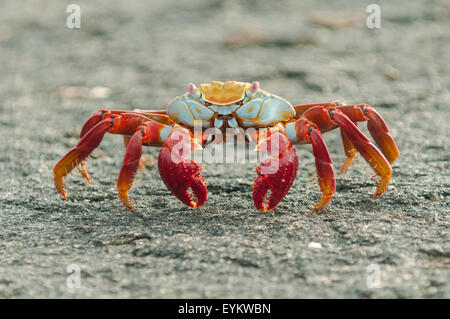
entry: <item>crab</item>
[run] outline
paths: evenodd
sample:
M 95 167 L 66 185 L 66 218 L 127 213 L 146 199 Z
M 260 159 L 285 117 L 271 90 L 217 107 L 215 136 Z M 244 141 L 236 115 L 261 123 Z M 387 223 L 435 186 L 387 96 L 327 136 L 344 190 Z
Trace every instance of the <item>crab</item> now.
M 322 195 L 310 212 L 315 213 L 323 210 L 330 202 L 336 190 L 335 174 L 330 156 L 322 134 L 339 127 L 346 156 L 341 166 L 339 174 L 346 172 L 358 152 L 369 163 L 379 180 L 372 199 L 380 197 L 388 187 L 392 171 L 391 164 L 396 160 L 400 153 L 384 120 L 374 108 L 367 104 L 345 105 L 340 101 L 297 105 L 293 105 L 283 98 L 261 89 L 258 82 L 251 83 L 231 81 L 225 82 L 212 81 L 198 86 L 189 82 L 186 93 L 171 100 L 166 110 L 100 110 L 90 117 L 82 127 L 78 144 L 59 160 L 53 169 L 55 186 L 58 193 L 67 200 L 64 178 L 76 166 L 89 183 L 92 183 L 84 163 L 92 152 L 98 147 L 106 133 L 123 135 L 126 151 L 117 182 L 118 196 L 126 208 L 134 210 L 133 204 L 128 194 L 137 171 L 141 166 L 142 146 L 161 147 L 158 158 L 159 173 L 168 190 L 187 206 L 195 208 L 203 206 L 208 198 L 205 178 L 200 175 L 203 168 L 188 155 L 212 142 L 205 132 L 211 128 L 223 131 L 227 129 L 254 129 L 245 139 L 247 143 L 255 142 L 259 151 L 264 151 L 269 155 L 256 169 L 257 175 L 253 184 L 253 203 L 258 210 L 265 211 L 274 209 L 287 194 L 297 176 L 298 160 L 294 144 L 311 144 L 317 173 L 318 182 Z M 368 130 L 378 148 L 358 129 L 358 122 L 367 121 Z M 201 127 L 200 134 L 194 134 L 194 124 Z

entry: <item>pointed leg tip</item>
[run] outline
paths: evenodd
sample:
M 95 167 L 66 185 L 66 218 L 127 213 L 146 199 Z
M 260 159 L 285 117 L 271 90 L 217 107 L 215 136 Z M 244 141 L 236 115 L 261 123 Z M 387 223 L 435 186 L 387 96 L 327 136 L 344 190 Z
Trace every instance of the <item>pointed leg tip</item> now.
M 146 171 L 145 166 L 146 166 L 142 160 L 139 160 L 139 165 L 138 167 L 140 171 L 141 171 L 144 175 Z
M 125 208 L 126 208 L 132 211 L 135 211 L 135 209 L 127 193 L 128 192 L 125 192 L 119 191 L 119 197 L 121 201 Z
M 374 200 L 378 198 L 379 198 L 384 194 L 385 190 L 381 191 L 379 191 L 377 190 L 374 194 L 371 199 Z
M 327 203 L 325 206 L 321 206 L 317 205 L 313 207 L 309 213 L 311 215 L 317 214 L 325 210 L 325 209 L 327 205 Z
M 61 190 L 57 189 L 57 193 L 61 195 L 61 196 L 64 200 L 68 200 L 66 193 L 64 190 Z
M 340 176 L 347 172 L 349 168 L 352 164 L 354 160 L 354 157 L 351 158 L 349 157 L 342 162 L 338 175 L 339 176 Z
M 381 178 L 377 186 L 377 188 L 372 198 L 372 200 L 373 200 L 382 196 L 386 191 L 389 185 L 390 179 L 391 174 L 388 174 L 388 175 Z
M 131 202 L 129 203 L 123 203 L 123 204 L 125 208 L 134 212 L 135 210 L 135 209 L 132 203 Z
M 323 211 L 325 209 L 323 208 L 313 208 L 309 213 L 310 215 L 314 215 L 319 213 Z
M 314 214 L 319 213 L 325 210 L 325 209 L 331 201 L 333 195 L 322 195 L 322 196 L 313 208 L 309 213 L 310 214 Z
M 56 191 L 59 194 L 66 200 L 67 200 L 66 190 L 65 189 L 65 185 L 62 177 L 56 176 L 54 178 L 54 183 Z
M 92 185 L 92 182 L 88 172 L 84 164 L 82 162 L 78 167 L 78 169 L 81 174 L 85 179 L 88 183 Z
M 378 188 L 377 189 L 372 197 L 372 200 L 374 200 L 381 197 L 386 191 L 387 189 L 387 184 L 385 188 L 383 187 L 382 189 Z

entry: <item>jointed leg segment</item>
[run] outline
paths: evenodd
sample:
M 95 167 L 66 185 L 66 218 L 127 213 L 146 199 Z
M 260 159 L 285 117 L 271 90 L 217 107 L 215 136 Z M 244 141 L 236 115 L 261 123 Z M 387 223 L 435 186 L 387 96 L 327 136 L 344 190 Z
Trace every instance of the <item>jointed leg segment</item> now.
M 332 161 L 325 143 L 322 137 L 322 135 L 317 125 L 304 118 L 301 118 L 294 122 L 290 122 L 286 124 L 286 129 L 292 142 L 296 144 L 304 144 L 308 143 L 312 145 L 319 185 L 322 193 L 322 196 L 311 211 L 311 213 L 319 212 L 327 206 L 336 190 L 336 185 Z
M 330 107 L 326 108 L 320 106 L 312 107 L 303 113 L 304 117 L 317 124 L 320 129 L 325 132 L 339 126 L 343 137 L 344 145 L 347 143 L 347 151 L 352 152 L 352 146 L 360 153 L 371 166 L 380 178 L 380 180 L 373 198 L 379 197 L 384 193 L 388 186 L 392 170 L 391 166 L 384 156 L 357 127 L 353 122 L 361 121 L 367 119 L 362 108 L 355 106 Z M 383 137 L 383 141 L 387 140 L 386 135 L 391 139 L 386 130 L 380 131 L 381 122 L 372 123 L 372 134 L 379 137 Z M 391 158 L 395 159 L 396 155 L 392 153 Z M 379 120 L 380 118 L 373 115 L 375 119 Z M 392 140 L 392 145 L 398 150 Z M 346 164 L 344 161 L 344 170 Z
M 342 130 L 340 132 L 346 157 L 342 163 L 340 167 L 339 175 L 341 175 L 346 172 L 353 162 L 355 157 L 357 153 L 357 151 L 349 139 Z M 356 121 L 355 125 L 358 126 L 358 124 Z
M 128 195 L 128 192 L 131 187 L 138 168 L 140 164 L 140 160 L 142 155 L 142 145 L 153 146 L 162 146 L 172 127 L 149 119 L 144 124 L 138 127 L 132 137 L 128 141 L 125 155 L 118 179 L 117 186 L 119 193 L 119 197 L 124 205 L 131 210 L 135 209 Z
M 89 176 L 83 164 L 87 159 L 94 149 L 98 147 L 102 140 L 105 133 L 120 134 L 129 136 L 134 134 L 143 123 L 148 129 L 148 140 L 142 141 L 150 145 L 162 145 L 163 141 L 161 134 L 164 130 L 170 131 L 170 126 L 154 121 L 139 113 L 122 111 L 111 111 L 101 110 L 89 118 L 84 125 L 80 134 L 80 139 L 77 145 L 66 154 L 55 166 L 53 170 L 56 190 L 66 199 L 67 199 L 63 178 L 75 167 L 79 165 L 80 171 L 85 178 L 90 181 Z M 119 192 L 121 199 L 124 198 L 123 191 L 124 180 L 129 180 L 131 187 L 133 166 L 130 161 L 133 157 L 138 157 L 139 163 L 138 148 L 136 138 L 126 155 L 125 167 L 123 171 L 128 173 L 125 178 L 119 179 L 121 187 Z
M 313 104 L 297 105 L 294 107 L 298 116 L 304 116 L 313 120 L 319 127 L 322 133 L 326 132 L 337 127 L 327 119 L 326 115 L 321 112 L 320 109 L 329 109 L 333 108 L 341 111 L 354 123 L 363 121 L 367 121 L 367 127 L 370 134 L 381 151 L 391 165 L 397 158 L 401 154 L 395 142 L 389 132 L 387 125 L 384 120 L 373 107 L 367 104 L 351 105 L 343 105 L 341 101 L 334 102 Z M 322 113 L 322 116 L 318 113 Z

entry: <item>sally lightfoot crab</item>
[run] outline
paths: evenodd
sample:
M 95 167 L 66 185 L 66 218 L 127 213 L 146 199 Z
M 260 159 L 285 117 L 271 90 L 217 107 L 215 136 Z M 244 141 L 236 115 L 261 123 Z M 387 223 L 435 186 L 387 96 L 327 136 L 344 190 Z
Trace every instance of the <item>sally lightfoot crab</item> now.
M 381 196 L 387 190 L 392 170 L 391 165 L 399 155 L 399 151 L 382 117 L 369 104 L 344 105 L 340 102 L 318 103 L 292 106 L 287 100 L 260 89 L 258 82 L 249 83 L 230 81 L 225 83 L 215 81 L 199 85 L 189 84 L 187 93 L 170 100 L 167 110 L 137 110 L 133 111 L 101 110 L 90 117 L 82 128 L 78 144 L 65 155 L 53 168 L 56 190 L 67 200 L 63 178 L 76 166 L 89 183 L 91 181 L 83 162 L 99 145 L 105 133 L 124 135 L 126 151 L 117 184 L 119 198 L 128 209 L 135 210 L 128 194 L 139 166 L 142 153 L 142 145 L 161 147 L 158 159 L 159 174 L 167 187 L 183 204 L 192 207 L 200 207 L 206 203 L 207 191 L 205 179 L 200 175 L 202 167 L 188 156 L 192 150 L 200 149 L 212 141 L 204 133 L 211 127 L 221 131 L 228 129 L 255 129 L 246 138 L 247 143 L 251 140 L 257 144 L 257 149 L 271 154 L 256 170 L 258 175 L 253 184 L 253 200 L 256 208 L 263 211 L 274 209 L 288 192 L 297 174 L 298 160 L 293 144 L 311 144 L 320 188 L 322 196 L 310 212 L 322 211 L 331 200 L 336 188 L 335 176 L 330 156 L 321 134 L 336 128 L 340 129 L 346 157 L 340 169 L 340 175 L 350 167 L 357 152 L 368 162 L 379 178 L 373 198 Z M 358 129 L 358 122 L 367 121 L 368 129 L 378 148 Z M 194 136 L 193 129 L 195 123 L 202 125 L 200 136 Z

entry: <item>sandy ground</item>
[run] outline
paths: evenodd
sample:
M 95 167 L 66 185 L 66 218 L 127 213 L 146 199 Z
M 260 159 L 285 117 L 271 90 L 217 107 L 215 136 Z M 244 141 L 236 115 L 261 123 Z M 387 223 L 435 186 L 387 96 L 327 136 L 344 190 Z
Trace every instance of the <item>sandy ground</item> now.
M 450 297 L 449 193 L 450 7 L 448 1 L 381 1 L 381 29 L 368 29 L 365 24 L 367 1 L 195 1 L 76 1 L 81 7 L 81 30 L 66 27 L 66 2 L 2 0 L 0 6 L 0 133 L 3 138 L 0 150 L 0 298 L 133 297 L 174 298 L 180 297 L 357 298 Z M 297 179 L 288 195 L 274 212 L 262 213 L 254 210 L 250 188 L 255 175 L 252 164 L 205 165 L 204 174 L 208 182 L 209 200 L 201 210 L 186 209 L 164 186 L 155 167 L 147 167 L 146 173 L 138 175 L 131 193 L 137 212 L 126 211 L 118 200 L 115 185 L 124 153 L 121 137 L 108 134 L 87 165 L 95 183 L 89 187 L 77 173 L 67 178 L 69 201 L 62 200 L 54 191 L 51 170 L 56 161 L 77 143 L 77 135 L 84 121 L 98 109 L 164 108 L 172 97 L 183 93 L 187 82 L 203 83 L 213 80 L 260 81 L 262 87 L 296 104 L 341 100 L 351 103 L 371 103 L 386 120 L 402 154 L 394 165 L 390 188 L 380 200 L 370 200 L 375 184 L 362 160 L 337 181 L 337 192 L 328 210 L 314 216 L 307 213 L 321 193 L 310 183 L 314 159 L 309 145 L 298 147 L 300 166 Z M 336 168 L 345 157 L 337 130 L 326 134 L 326 140 Z M 81 288 L 67 287 L 68 265 L 80 268 Z M 379 269 L 380 288 L 369 288 L 372 276 L 371 269 Z M 158 149 L 145 148 L 145 156 L 156 158 Z M 321 248 L 309 248 L 311 242 L 321 243 Z

